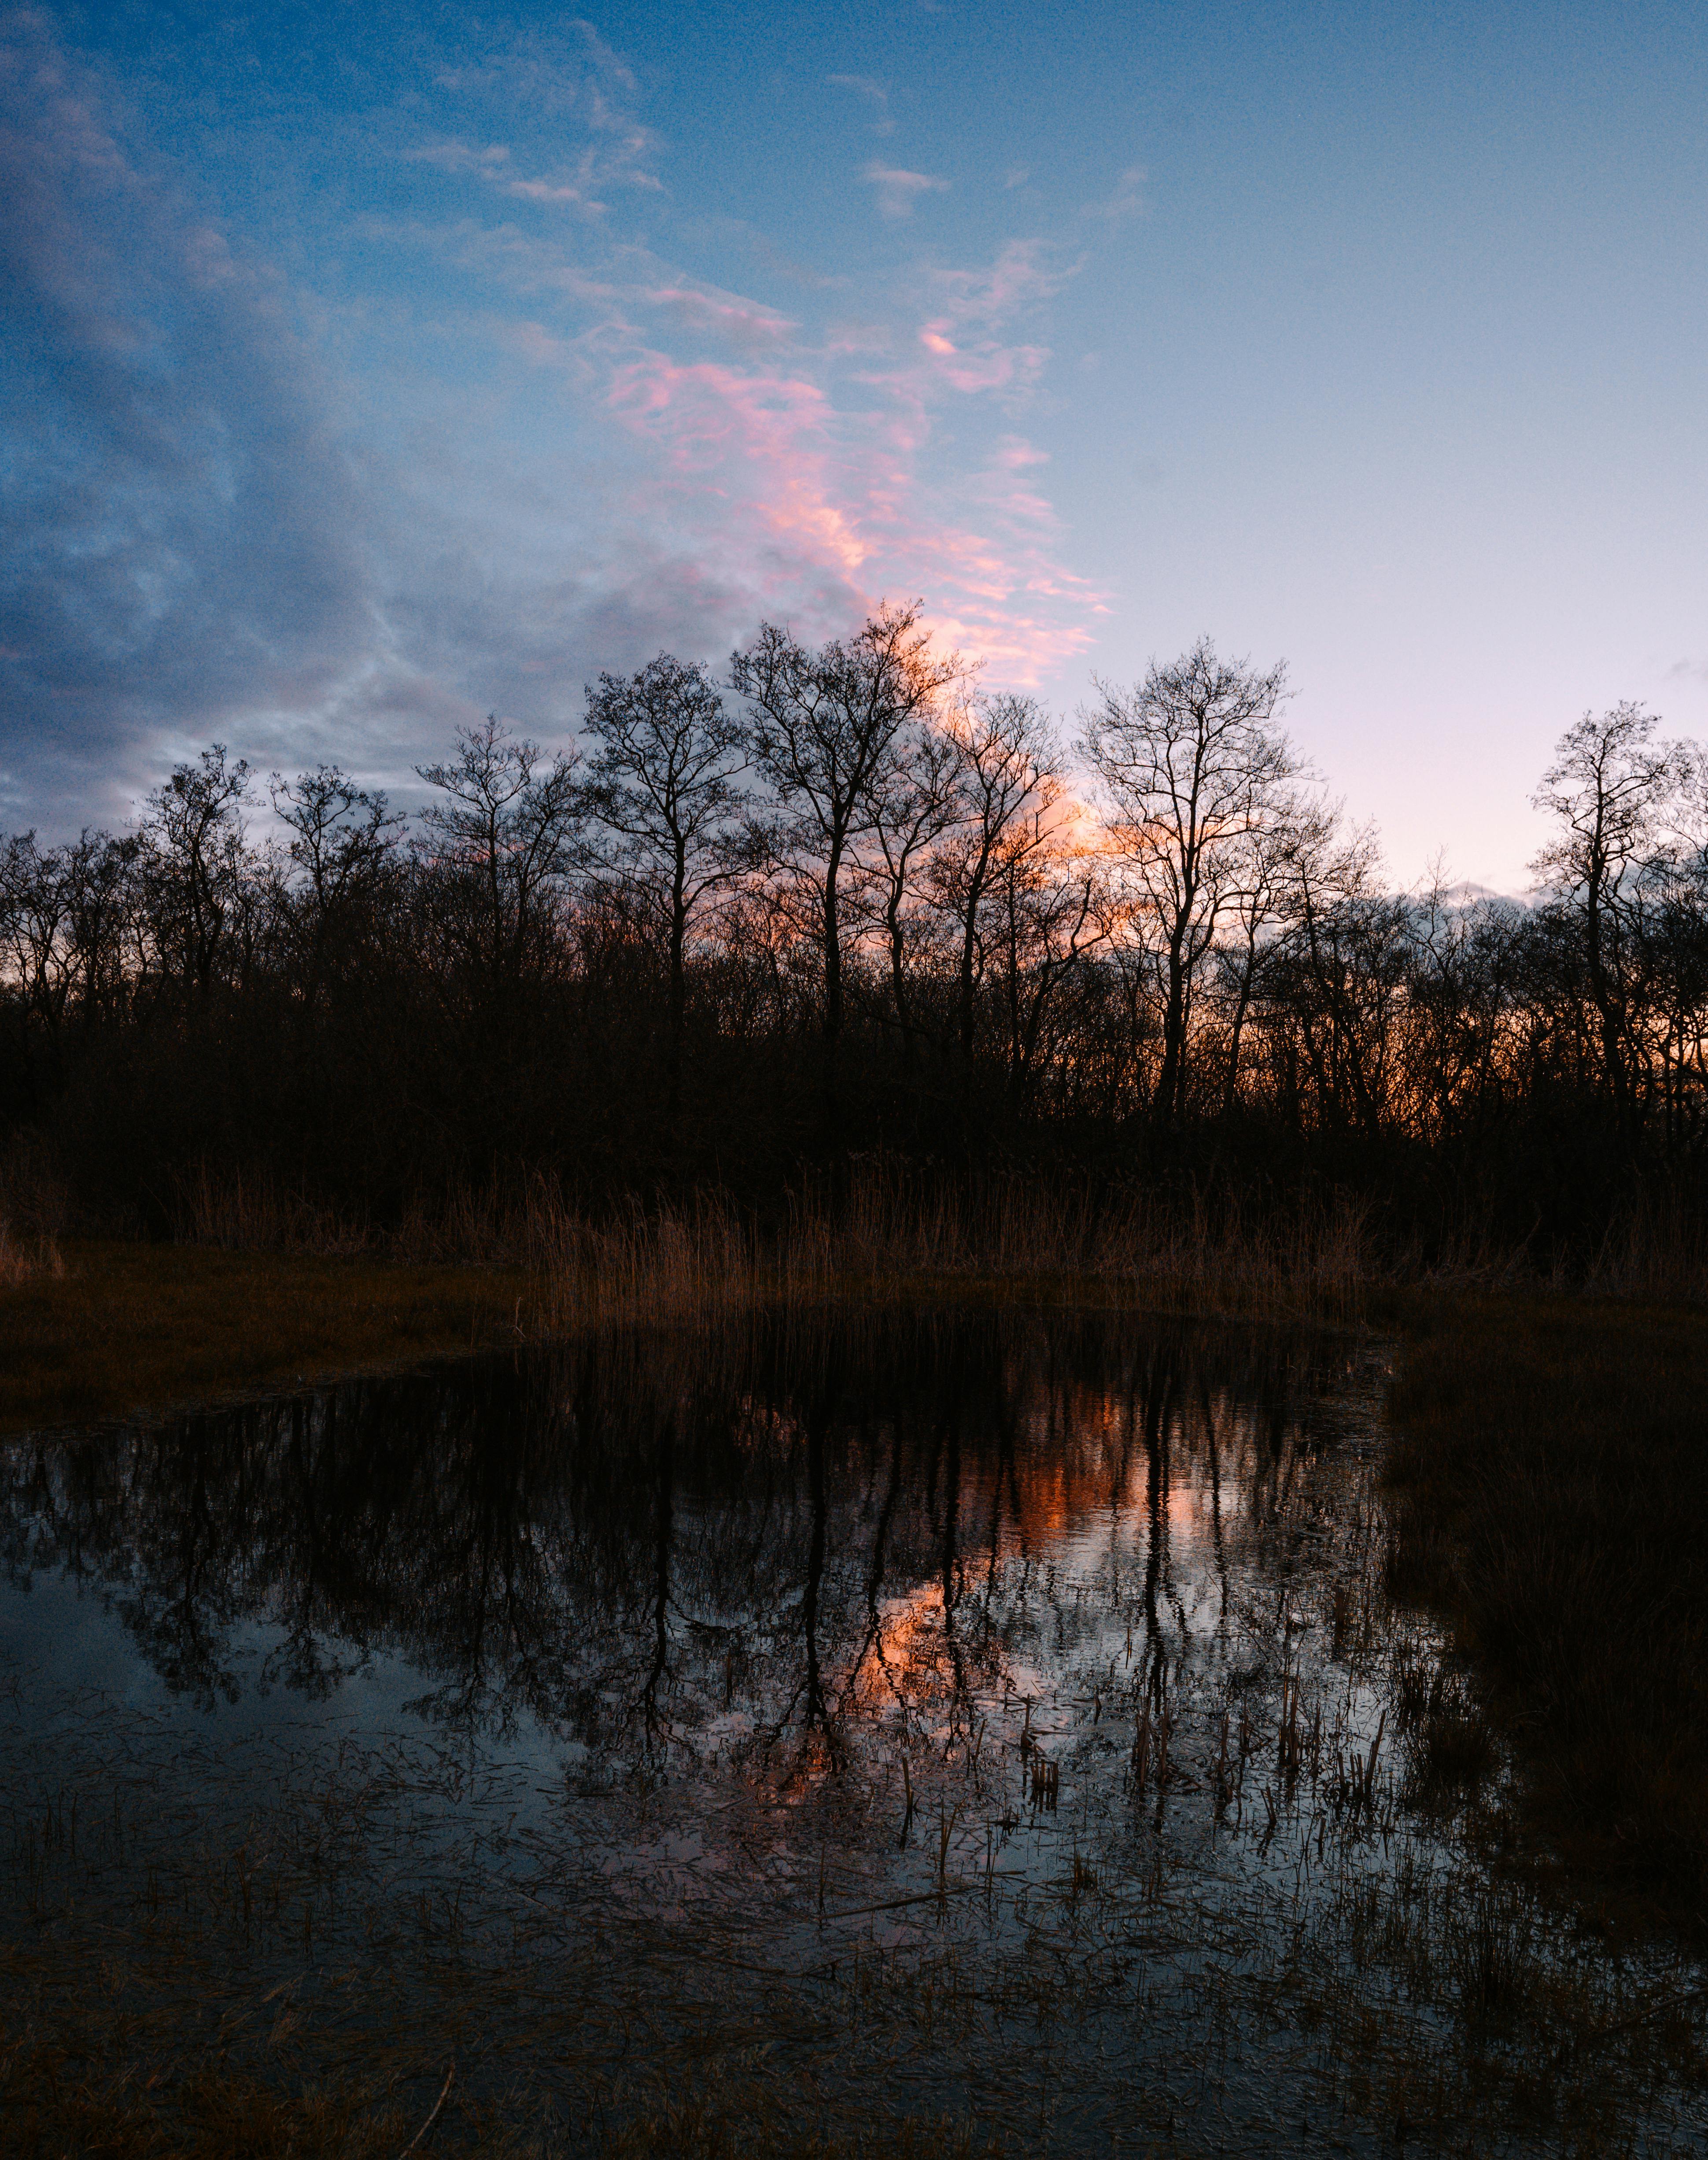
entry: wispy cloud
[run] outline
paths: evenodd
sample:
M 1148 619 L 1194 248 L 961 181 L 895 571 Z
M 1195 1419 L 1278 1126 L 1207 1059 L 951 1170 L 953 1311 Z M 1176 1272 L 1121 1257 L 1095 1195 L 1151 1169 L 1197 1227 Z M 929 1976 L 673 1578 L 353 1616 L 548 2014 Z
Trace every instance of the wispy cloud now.
M 652 226 L 670 232 L 672 202 L 621 146 L 650 138 L 609 121 L 623 84 L 591 49 L 492 53 L 447 74 L 443 105 L 408 114 L 421 185 L 410 215 L 361 213 L 343 234 L 397 254 L 383 323 L 369 295 L 315 305 L 342 360 L 371 335 L 366 373 L 338 374 L 299 327 L 299 296 L 263 261 L 148 174 L 148 162 L 35 18 L 0 49 L 0 183 L 13 210 L 0 231 L 4 289 L 29 330 L 0 425 L 12 491 L 0 541 L 0 787 L 33 814 L 88 815 L 96 776 L 132 791 L 171 755 L 216 735 L 259 761 L 330 756 L 394 784 L 453 724 L 497 707 L 548 735 L 574 725 L 582 682 L 600 667 L 631 667 L 662 646 L 715 658 L 769 613 L 814 637 L 844 630 L 881 597 L 925 595 L 937 627 L 1014 683 L 1036 683 L 1088 642 L 1099 597 L 1067 569 L 1043 454 L 1029 434 L 1049 361 L 1044 314 L 1072 264 L 1039 241 L 1016 241 L 972 264 L 911 261 L 849 282 L 802 276 L 791 310 L 693 273 L 629 223 L 612 173 L 637 174 Z M 870 184 L 905 207 L 947 183 L 876 166 Z
M 568 119 L 584 138 L 573 159 L 533 175 L 509 171 L 510 151 L 503 148 L 467 153 L 469 162 L 459 169 L 453 162 L 465 146 L 458 138 L 428 143 L 407 155 L 451 169 L 476 170 L 493 184 L 521 199 L 603 210 L 600 192 L 625 188 L 658 190 L 657 138 L 632 110 L 638 86 L 631 71 L 586 22 L 572 21 L 557 32 L 531 31 L 500 38 L 465 61 L 439 68 L 433 80 L 449 106 L 538 121 L 543 115 L 558 126 Z
M 557 29 L 484 33 L 477 18 L 471 27 L 477 49 L 435 70 L 436 86 L 452 93 L 501 98 L 517 106 L 532 106 L 550 113 L 595 114 L 617 99 L 633 100 L 638 87 L 631 69 L 587 21 L 573 18 Z M 637 123 L 626 121 L 615 123 L 631 130 Z
M 825 79 L 830 85 L 847 90 L 864 98 L 874 108 L 875 117 L 871 123 L 872 132 L 886 137 L 894 132 L 896 122 L 890 112 L 888 91 L 882 83 L 870 76 L 848 74 L 833 74 Z
M 1102 200 L 1087 206 L 1086 215 L 1113 222 L 1119 222 L 1144 215 L 1149 208 L 1144 192 L 1147 174 L 1145 168 L 1135 164 L 1129 167 L 1120 174 L 1112 193 Z
M 587 144 L 573 164 L 555 166 L 542 174 L 527 174 L 516 170 L 511 147 L 501 143 L 479 147 L 454 138 L 432 139 L 402 150 L 402 162 L 427 164 L 449 175 L 473 175 L 499 193 L 519 200 L 574 208 L 589 216 L 602 216 L 609 207 L 608 197 L 620 187 L 660 191 L 662 185 L 655 174 L 630 162 L 608 158 L 600 144 Z
M 899 221 L 910 217 L 916 203 L 922 195 L 947 190 L 951 184 L 943 178 L 888 167 L 874 159 L 865 166 L 862 178 L 877 190 L 880 213 L 888 220 Z
M 194 731 L 240 701 L 312 702 L 363 649 L 371 628 L 371 582 L 359 538 L 366 521 L 360 472 L 336 441 L 318 368 L 293 329 L 280 287 L 138 165 L 103 117 L 96 87 L 58 48 L 41 16 L 16 14 L 0 42 L 0 291 L 18 338 L 0 429 L 11 506 L 0 532 L 0 764 L 39 795 L 122 781 L 138 742 L 163 729 Z
M 985 265 L 916 269 L 882 298 L 882 311 L 809 328 L 733 293 L 663 278 L 644 256 L 626 257 L 629 275 L 591 281 L 547 243 L 460 233 L 449 246 L 532 294 L 560 296 L 576 317 L 574 327 L 493 318 L 505 349 L 551 374 L 581 412 L 615 424 L 643 461 L 605 506 L 609 558 L 600 575 L 608 589 L 651 578 L 657 534 L 674 535 L 678 563 L 716 563 L 716 579 L 676 577 L 679 602 L 698 610 L 714 589 L 740 635 L 763 612 L 792 620 L 809 635 L 835 631 L 885 594 L 925 595 L 934 627 L 1014 683 L 1036 683 L 1088 644 L 1101 597 L 1061 563 L 1063 532 L 1041 483 L 1047 458 L 1012 423 L 1034 400 L 1049 356 L 1044 345 L 1015 330 L 1031 320 L 1076 266 L 1059 263 L 1041 241 L 1014 241 Z M 971 462 L 950 440 L 978 432 L 985 410 L 1005 418 L 987 453 Z

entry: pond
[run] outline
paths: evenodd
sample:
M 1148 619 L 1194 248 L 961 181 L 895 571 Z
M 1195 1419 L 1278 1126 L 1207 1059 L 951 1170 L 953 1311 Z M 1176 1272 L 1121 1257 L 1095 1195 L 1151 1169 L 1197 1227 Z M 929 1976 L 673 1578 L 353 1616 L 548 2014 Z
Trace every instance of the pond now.
M 781 2150 L 884 2136 L 902 2120 L 1025 2152 L 1681 2152 L 1704 2149 L 1704 2065 L 1690 2007 L 1701 1976 L 1675 1951 L 1617 1952 L 1503 1862 L 1507 1746 L 1430 1623 L 1394 1597 L 1381 1481 L 1385 1353 L 1361 1342 L 1168 1326 L 1112 1313 L 824 1309 L 755 1316 L 720 1330 L 625 1335 L 0 1449 L 0 1807 L 5 1813 L 4 1981 L 25 2028 L 80 2069 L 219 2059 L 279 2080 L 352 2080 L 425 2116 L 455 2065 L 433 2149 L 520 2139 L 543 2151 Z

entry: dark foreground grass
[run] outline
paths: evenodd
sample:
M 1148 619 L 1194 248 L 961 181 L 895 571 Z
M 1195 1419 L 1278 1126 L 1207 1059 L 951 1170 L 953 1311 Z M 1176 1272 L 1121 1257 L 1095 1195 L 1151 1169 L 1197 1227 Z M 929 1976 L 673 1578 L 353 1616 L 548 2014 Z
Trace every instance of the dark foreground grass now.
M 464 2103 L 448 2078 L 435 2098 L 406 2106 L 397 2093 L 346 2078 L 303 2082 L 241 2070 L 210 2051 L 187 2069 L 170 2058 L 151 2076 L 130 2065 L 116 2074 L 20 2031 L 0 2012 L 0 2136 L 9 2160 L 60 2160 L 97 2153 L 104 2160 L 398 2160 L 430 2152 L 478 2152 L 489 2160 L 544 2160 L 564 2149 L 563 2123 L 517 2121 L 507 2110 Z M 960 2123 L 892 2119 L 875 2106 L 869 2130 L 854 2139 L 801 2133 L 776 2122 L 764 2085 L 717 2079 L 691 2097 L 662 2103 L 598 2141 L 605 2160 L 997 2160 L 1007 2147 Z
M 520 1269 L 416 1265 L 276 1253 L 243 1253 L 184 1245 L 88 1242 L 65 1245 L 63 1275 L 40 1275 L 0 1290 L 0 1432 L 106 1418 L 329 1374 L 407 1362 L 512 1339 L 530 1280 Z
M 1409 1299 L 1393 1410 L 1399 1438 L 1391 1466 L 1394 1589 L 1429 1601 L 1450 1618 L 1461 1646 L 1492 1682 L 1493 1704 L 1514 1737 L 1529 1830 L 1561 1861 L 1578 1891 L 1615 1890 L 1691 1933 L 1708 1930 L 1708 1317 L 1694 1312 L 1581 1300 Z

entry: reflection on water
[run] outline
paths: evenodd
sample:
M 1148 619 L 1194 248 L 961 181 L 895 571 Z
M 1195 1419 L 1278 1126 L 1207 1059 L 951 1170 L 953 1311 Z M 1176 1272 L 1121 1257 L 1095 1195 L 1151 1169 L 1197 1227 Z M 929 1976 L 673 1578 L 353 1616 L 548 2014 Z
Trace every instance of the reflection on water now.
M 1475 1707 L 1424 1631 L 1384 1593 L 1378 1359 L 1339 1347 L 1148 1330 L 1127 1317 L 930 1314 L 778 1319 L 712 1337 L 641 1337 L 336 1389 L 142 1430 L 5 1448 L 0 1614 L 15 1981 L 47 1991 L 55 1953 L 101 1959 L 112 1997 L 301 2073 L 388 2064 L 428 2090 L 453 2053 L 467 2095 L 541 2120 L 572 2150 L 698 2090 L 776 2126 L 848 2126 L 885 2110 L 972 2116 L 1028 2149 L 1385 2150 L 1399 2137 L 1485 2150 L 1487 2123 L 1533 2149 L 1687 2149 L 1698 2124 L 1674 2054 L 1601 2042 L 1594 2074 L 1536 2085 L 1536 2050 L 1628 2017 L 1677 1976 L 1598 1962 L 1470 1851 L 1466 1826 L 1498 1820 L 1498 1766 L 1486 1741 L 1466 1775 L 1441 1776 L 1433 1738 Z

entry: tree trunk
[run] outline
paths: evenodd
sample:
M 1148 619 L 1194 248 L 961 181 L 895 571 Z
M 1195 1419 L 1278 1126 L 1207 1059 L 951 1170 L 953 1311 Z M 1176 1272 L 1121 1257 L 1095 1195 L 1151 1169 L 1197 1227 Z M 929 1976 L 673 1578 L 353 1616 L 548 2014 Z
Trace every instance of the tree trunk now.
M 824 979 L 822 1090 L 826 1142 L 833 1148 L 838 1143 L 838 1092 L 837 1064 L 843 1018 L 843 1004 L 839 922 L 839 868 L 844 836 L 838 832 L 832 840 L 825 870 L 823 927 Z
M 669 964 L 667 1115 L 673 1138 L 680 1114 L 682 1058 L 685 1015 L 685 974 L 684 954 L 687 910 L 685 893 L 685 864 L 682 849 L 677 849 L 672 888 Z

